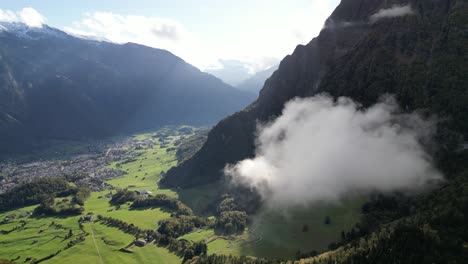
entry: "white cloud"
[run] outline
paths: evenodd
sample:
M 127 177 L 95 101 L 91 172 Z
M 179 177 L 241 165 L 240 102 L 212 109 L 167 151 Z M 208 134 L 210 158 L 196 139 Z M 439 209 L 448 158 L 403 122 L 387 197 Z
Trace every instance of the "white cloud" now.
M 203 48 L 199 41 L 179 23 L 174 20 L 166 18 L 134 15 L 123 15 L 110 12 L 93 12 L 84 14 L 84 18 L 79 21 L 75 21 L 71 26 L 63 28 L 65 31 L 72 34 L 108 40 L 113 42 L 120 43 L 132 42 L 156 48 L 168 50 L 172 52 L 176 55 L 199 67 L 203 65 L 203 61 L 210 58 L 204 58 L 205 52 L 203 52 Z
M 318 34 L 325 20 L 336 6 L 340 0 L 309 0 L 292 4 L 286 4 L 279 0 L 272 3 L 268 1 L 260 1 L 253 3 L 245 0 L 232 5 L 243 9 L 251 7 L 255 10 L 265 10 L 264 16 L 258 16 L 252 11 L 250 16 L 235 16 L 225 21 L 220 14 L 226 11 L 213 2 L 206 8 L 200 7 L 201 15 L 215 18 L 211 19 L 203 19 L 201 23 L 183 25 L 177 20 L 161 17 L 120 14 L 109 12 L 94 12 L 84 13 L 82 18 L 63 28 L 67 33 L 120 43 L 133 42 L 149 46 L 168 50 L 192 64 L 203 70 L 210 68 L 217 69 L 223 68 L 219 60 L 233 60 L 241 62 L 251 75 L 275 65 L 280 60 L 292 52 L 298 44 L 305 44 Z M 32 27 L 40 27 L 48 20 L 30 6 L 18 12 L 0 10 L 0 21 L 23 22 Z M 293 8 L 288 12 L 277 12 L 277 8 Z
M 44 16 L 34 9 L 30 7 L 27 7 L 22 9 L 19 13 L 20 20 L 24 23 L 30 27 L 35 27 L 40 28 L 46 23 L 46 19 Z
M 12 11 L 8 10 L 4 11 L 0 9 L 0 21 L 5 22 L 17 22 L 18 20 L 18 18 L 16 14 Z
M 85 14 L 85 18 L 80 21 L 73 23 L 73 27 L 66 27 L 66 31 L 74 32 L 78 31 L 90 35 L 100 35 L 117 42 L 125 42 L 131 39 L 139 40 L 145 43 L 150 43 L 155 40 L 162 40 L 177 41 L 182 33 L 183 31 L 182 26 L 172 20 L 155 17 L 136 16 L 130 15 L 127 16 L 116 14 L 109 12 L 96 12 Z
M 30 27 L 39 28 L 40 28 L 46 23 L 47 19 L 43 15 L 33 8 L 31 7 L 26 7 L 21 10 L 22 11 L 16 12 L 16 13 L 10 10 L 8 10 L 4 11 L 0 9 L 0 21 L 5 22 L 20 22 L 25 24 Z
M 136 16 L 106 12 L 95 12 L 84 14 L 83 18 L 64 28 L 67 32 L 77 34 L 107 39 L 114 42 L 134 42 L 157 48 L 167 49 L 203 70 L 208 69 L 219 69 L 223 68 L 221 60 L 241 61 L 248 70 L 250 75 L 273 66 L 281 59 L 292 52 L 298 44 L 305 44 L 318 34 L 326 19 L 340 0 L 309 0 L 304 4 L 286 4 L 282 1 L 276 1 L 266 19 L 239 16 L 234 20 L 220 20 L 211 25 L 206 25 L 202 28 L 198 25 L 182 25 L 179 21 L 158 17 Z M 306 7 L 302 9 L 294 9 L 300 14 L 281 13 L 281 17 L 272 17 L 275 12 L 275 6 L 293 6 L 297 7 L 302 5 Z M 219 13 L 224 10 L 217 9 L 213 3 L 209 8 L 200 8 L 201 15 L 209 17 L 213 16 L 219 19 Z M 260 9 L 271 5 L 268 1 L 234 5 L 238 7 L 254 6 Z M 232 25 L 239 22 L 238 26 Z
M 262 58 L 273 58 L 280 60 L 293 52 L 297 45 L 309 43 L 312 39 L 318 35 L 323 26 L 325 21 L 338 4 L 339 0 L 310 0 L 296 13 L 284 13 L 277 17 L 263 20 L 256 21 L 255 24 L 248 24 L 249 28 L 242 32 L 238 32 L 229 43 L 224 43 L 215 49 L 220 58 L 240 60 L 241 61 L 257 61 Z M 267 69 L 277 63 L 270 63 L 259 67 L 254 68 L 256 72 Z M 238 22 L 242 24 L 242 19 Z
M 420 142 L 422 138 L 427 139 L 433 127 L 433 122 L 425 121 L 415 114 L 400 114 L 394 100 L 387 100 L 373 106 L 366 110 L 360 110 L 360 106 L 346 98 L 340 98 L 337 103 L 327 96 L 317 96 L 312 98 L 293 100 L 286 104 L 281 116 L 271 123 L 259 128 L 258 132 L 256 156 L 225 167 L 225 174 L 232 177 L 234 183 L 245 185 L 257 190 L 270 206 L 285 207 L 321 201 L 336 201 L 350 192 L 413 190 L 425 187 L 428 181 L 443 178 L 432 165 L 430 156 L 426 153 Z
M 414 13 L 413 9 L 412 8 L 410 4 L 403 6 L 397 6 L 397 5 L 387 9 L 382 9 L 377 12 L 370 17 L 371 22 L 375 22 L 381 19 L 386 18 L 400 17 L 402 16 L 413 15 Z

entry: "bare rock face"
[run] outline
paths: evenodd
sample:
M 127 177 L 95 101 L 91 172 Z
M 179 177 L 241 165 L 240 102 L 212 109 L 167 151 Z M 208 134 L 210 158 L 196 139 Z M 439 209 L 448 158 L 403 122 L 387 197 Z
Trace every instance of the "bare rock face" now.
M 285 103 L 295 97 L 306 97 L 325 92 L 335 96 L 348 96 L 366 105 L 374 104 L 384 93 L 393 93 L 405 110 L 426 109 L 435 114 L 449 117 L 453 121 L 443 125 L 441 130 L 449 130 L 464 136 L 468 135 L 468 110 L 466 106 L 468 81 L 466 74 L 468 70 L 466 50 L 468 46 L 466 28 L 466 15 L 468 11 L 466 1 L 446 0 L 343 0 L 327 21 L 320 35 L 305 46 L 301 45 L 297 47 L 293 54 L 283 59 L 278 70 L 267 80 L 257 101 L 245 109 L 223 120 L 210 132 L 207 142 L 193 158 L 170 170 L 162 181 L 163 185 L 184 187 L 216 181 L 222 176 L 221 171 L 226 164 L 235 162 L 253 155 L 255 130 L 257 122 L 264 122 L 280 114 Z M 446 108 L 447 104 L 453 105 L 453 108 Z

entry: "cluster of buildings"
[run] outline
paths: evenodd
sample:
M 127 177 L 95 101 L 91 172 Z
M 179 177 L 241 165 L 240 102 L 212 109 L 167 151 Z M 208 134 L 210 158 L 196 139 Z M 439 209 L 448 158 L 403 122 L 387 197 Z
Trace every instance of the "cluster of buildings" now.
M 12 162 L 6 162 L 0 163 L 0 194 L 5 192 L 20 184 L 31 181 L 38 178 L 45 177 L 63 176 L 80 186 L 87 186 L 93 191 L 102 191 L 114 188 L 105 182 L 109 180 L 120 177 L 126 173 L 120 170 L 108 168 L 108 165 L 113 162 L 122 160 L 136 154 L 132 151 L 155 143 L 151 140 L 141 140 L 130 139 L 115 143 L 109 144 L 105 149 L 101 147 L 99 152 L 91 148 L 89 153 L 78 155 L 66 160 L 42 160 L 26 163 L 19 164 Z
M 102 191 L 114 188 L 110 185 L 104 182 L 121 176 L 126 173 L 120 170 L 118 165 L 116 170 L 107 167 L 113 162 L 119 161 L 119 165 L 137 158 L 141 153 L 134 150 L 152 148 L 157 141 L 163 146 L 167 145 L 174 134 L 191 134 L 194 130 L 189 127 L 183 127 L 181 128 L 167 128 L 159 131 L 150 138 L 142 139 L 131 138 L 117 142 L 103 141 L 96 141 L 94 145 L 89 143 L 80 153 L 70 158 L 63 159 L 59 153 L 55 153 L 58 158 L 47 160 L 40 160 L 26 163 L 6 162 L 0 162 L 0 194 L 5 192 L 20 184 L 31 181 L 38 178 L 44 177 L 63 176 L 81 186 L 87 186 L 93 191 Z

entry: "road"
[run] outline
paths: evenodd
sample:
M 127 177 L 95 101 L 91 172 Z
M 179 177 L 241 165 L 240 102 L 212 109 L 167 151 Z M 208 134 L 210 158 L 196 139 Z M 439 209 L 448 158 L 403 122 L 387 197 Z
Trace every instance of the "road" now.
M 100 252 L 97 244 L 95 238 L 93 227 L 93 223 L 90 223 L 90 228 L 93 241 L 96 248 L 97 253 L 99 257 L 100 263 L 100 264 L 104 264 L 101 253 Z

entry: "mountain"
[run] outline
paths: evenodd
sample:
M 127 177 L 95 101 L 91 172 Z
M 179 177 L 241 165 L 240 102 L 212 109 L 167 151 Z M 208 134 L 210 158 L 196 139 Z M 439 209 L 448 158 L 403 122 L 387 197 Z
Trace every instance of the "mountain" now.
M 161 182 L 163 186 L 187 187 L 216 182 L 223 179 L 222 170 L 225 165 L 253 156 L 255 148 L 255 132 L 258 123 L 267 122 L 280 115 L 285 103 L 295 97 L 308 97 L 327 92 L 333 97 L 346 96 L 366 107 L 373 105 L 385 94 L 394 94 L 403 111 L 411 112 L 416 111 L 427 116 L 436 116 L 438 121 L 436 134 L 430 147 L 437 167 L 444 175 L 446 180 L 422 192 L 377 193 L 369 196 L 362 207 L 359 223 L 350 230 L 343 230 L 336 242 L 329 245 L 329 250 L 320 255 L 313 247 L 310 252 L 297 252 L 297 263 L 317 263 L 321 264 L 344 263 L 466 263 L 468 252 L 468 152 L 465 147 L 468 140 L 468 0 L 342 0 L 325 25 L 319 36 L 306 45 L 297 47 L 293 54 L 284 58 L 278 69 L 266 82 L 257 101 L 241 111 L 223 120 L 212 129 L 205 144 L 194 156 L 168 172 Z M 189 263 L 278 263 L 274 260 L 212 255 L 195 258 Z M 238 196 L 246 198 L 250 195 L 247 189 Z
M 254 100 L 254 96 L 231 87 L 213 76 L 201 71 L 169 52 L 132 43 L 118 44 L 75 37 L 50 27 L 32 28 L 20 23 L 0 23 L 0 150 L 19 148 L 17 143 L 46 138 L 62 138 L 99 137 L 173 124 L 210 125 L 214 124 L 225 116 L 241 109 Z
M 440 152 L 455 150 L 460 142 L 468 136 L 468 88 L 467 29 L 467 2 L 463 0 L 343 0 L 326 22 L 319 36 L 306 45 L 298 45 L 293 54 L 283 59 L 278 69 L 266 82 L 257 101 L 242 111 L 230 116 L 219 123 L 210 131 L 207 141 L 200 151 L 190 159 L 169 171 L 161 183 L 166 186 L 188 187 L 217 181 L 222 178 L 222 170 L 225 165 L 253 156 L 255 143 L 254 134 L 258 122 L 265 122 L 280 114 L 285 103 L 294 97 L 307 97 L 326 92 L 335 97 L 347 96 L 367 106 L 374 104 L 384 94 L 394 94 L 402 107 L 407 111 L 423 109 L 440 117 L 437 135 Z M 439 153 L 438 161 L 444 160 L 444 153 Z M 405 9 L 406 13 L 398 12 Z
M 277 70 L 279 65 L 274 66 L 264 70 L 257 73 L 253 76 L 236 86 L 239 90 L 251 92 L 257 94 L 258 94 L 267 79 Z
M 237 60 L 219 60 L 220 67 L 212 68 L 205 69 L 206 72 L 211 74 L 219 78 L 225 82 L 231 85 L 236 86 L 244 80 L 248 79 L 251 75 L 250 71 L 247 64 L 245 62 Z

